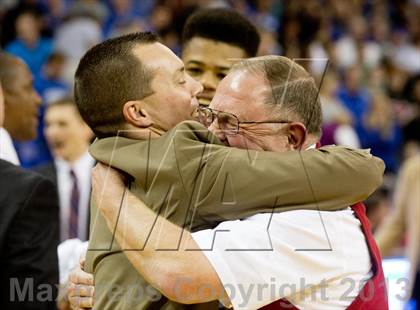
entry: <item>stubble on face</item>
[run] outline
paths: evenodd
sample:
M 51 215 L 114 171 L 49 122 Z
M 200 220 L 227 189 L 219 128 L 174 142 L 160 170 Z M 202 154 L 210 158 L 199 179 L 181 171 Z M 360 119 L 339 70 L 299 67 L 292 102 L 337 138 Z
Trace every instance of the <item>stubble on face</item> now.
M 172 128 L 181 121 L 194 119 L 195 112 L 198 105 L 196 96 L 198 92 L 202 90 L 201 85 L 192 79 L 185 71 L 183 62 L 167 47 L 159 43 L 155 43 L 137 47 L 132 51 L 143 63 L 147 64 L 148 68 L 154 72 L 152 83 L 151 83 L 154 93 L 148 97 L 144 99 L 145 104 L 145 108 L 153 121 L 153 126 L 160 131 L 166 131 Z

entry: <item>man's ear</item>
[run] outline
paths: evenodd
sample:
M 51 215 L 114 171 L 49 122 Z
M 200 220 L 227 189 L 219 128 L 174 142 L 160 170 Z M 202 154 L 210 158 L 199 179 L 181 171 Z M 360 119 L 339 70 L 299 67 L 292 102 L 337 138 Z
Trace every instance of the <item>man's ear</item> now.
M 306 138 L 306 128 L 302 123 L 298 122 L 293 122 L 289 124 L 288 133 L 288 142 L 291 147 L 296 150 L 301 150 L 302 147 L 305 142 Z
M 143 109 L 144 102 L 143 102 L 139 100 L 137 101 L 129 101 L 124 104 L 123 109 L 123 115 L 127 123 L 128 123 L 138 128 L 146 128 L 150 127 L 153 123 L 153 122 L 150 116 L 145 109 Z

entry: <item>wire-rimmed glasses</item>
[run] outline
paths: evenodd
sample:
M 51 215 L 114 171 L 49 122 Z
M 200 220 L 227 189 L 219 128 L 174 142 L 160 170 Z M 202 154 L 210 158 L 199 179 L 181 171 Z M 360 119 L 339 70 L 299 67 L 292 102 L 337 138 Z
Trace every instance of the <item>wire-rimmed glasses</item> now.
M 291 121 L 283 120 L 277 120 L 255 121 L 240 121 L 237 116 L 231 113 L 221 111 L 213 109 L 208 107 L 200 106 L 198 109 L 198 118 L 201 123 L 207 127 L 209 127 L 216 118 L 220 129 L 226 134 L 234 135 L 239 133 L 241 123 L 242 124 L 256 124 L 275 123 L 280 124 L 291 123 Z

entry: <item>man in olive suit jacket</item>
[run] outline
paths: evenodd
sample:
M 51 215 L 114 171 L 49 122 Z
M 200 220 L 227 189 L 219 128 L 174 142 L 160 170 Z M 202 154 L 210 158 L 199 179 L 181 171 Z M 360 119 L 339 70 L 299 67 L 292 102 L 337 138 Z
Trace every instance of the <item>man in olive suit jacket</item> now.
M 243 218 L 257 213 L 301 209 L 336 210 L 364 199 L 380 184 L 383 168 L 381 161 L 363 152 L 336 147 L 325 148 L 314 152 L 287 152 L 283 154 L 251 151 L 228 148 L 203 126 L 196 122 L 180 122 L 194 118 L 197 102 L 195 96 L 201 91 L 201 86 L 185 73 L 182 62 L 168 49 L 157 41 L 153 34 L 139 33 L 105 41 L 92 49 L 83 57 L 76 72 L 75 95 L 81 114 L 100 139 L 91 148 L 92 155 L 97 159 L 127 173 L 133 177 L 131 190 L 153 210 L 178 225 L 192 231 L 214 227 L 222 221 Z M 128 261 L 96 207 L 92 205 L 91 238 L 86 263 L 87 271 L 95 274 L 95 308 L 102 309 L 178 309 L 187 306 L 169 302 L 159 296 L 135 270 Z M 347 182 L 344 188 L 336 179 L 351 180 L 357 176 L 365 181 L 357 183 Z M 188 306 L 188 307 L 217 309 L 217 303 Z M 307 180 L 311 175 L 311 185 Z M 169 250 L 178 248 L 176 244 Z

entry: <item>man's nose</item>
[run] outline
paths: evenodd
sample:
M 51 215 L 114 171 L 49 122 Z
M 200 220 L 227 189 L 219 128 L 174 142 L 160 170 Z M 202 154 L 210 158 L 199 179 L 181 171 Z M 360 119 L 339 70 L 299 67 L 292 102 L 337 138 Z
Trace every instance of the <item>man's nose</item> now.
M 213 73 L 209 71 L 205 71 L 201 77 L 200 80 L 205 89 L 210 89 L 215 90 L 219 82 Z
M 203 91 L 203 87 L 201 83 L 197 81 L 190 76 L 189 77 L 191 85 L 191 92 L 192 96 L 196 96 Z
M 224 133 L 220 128 L 218 124 L 217 119 L 216 119 L 208 126 L 208 130 L 212 132 L 215 135 L 221 140 L 224 140 L 226 137 Z

